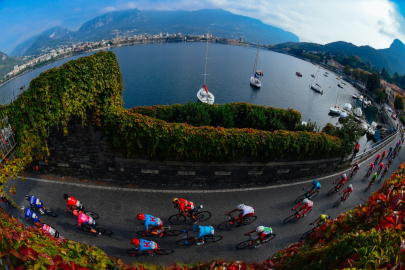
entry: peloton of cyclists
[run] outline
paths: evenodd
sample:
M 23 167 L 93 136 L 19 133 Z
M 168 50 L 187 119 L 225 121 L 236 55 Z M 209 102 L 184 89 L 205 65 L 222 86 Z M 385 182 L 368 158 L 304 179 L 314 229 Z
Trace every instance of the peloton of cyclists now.
M 209 236 L 214 235 L 215 232 L 213 227 L 211 226 L 205 226 L 194 224 L 189 229 L 182 231 L 185 232 L 192 230 L 190 231 L 195 232 L 197 232 L 198 233 L 196 237 L 195 237 L 197 240 L 197 245 L 201 245 L 205 244 L 204 239 L 205 236 Z M 187 240 L 185 243 L 188 244 Z
M 321 188 L 321 184 L 316 180 L 318 179 L 314 179 L 309 185 L 303 188 L 303 190 L 304 190 L 309 187 L 312 186 L 311 190 L 308 192 L 311 196 L 315 191 L 315 190 L 319 190 Z
M 142 221 L 142 225 L 144 225 L 146 230 L 145 231 L 143 234 L 143 235 L 147 235 L 150 231 L 151 234 L 156 234 L 160 236 L 158 237 L 162 237 L 163 235 L 163 222 L 161 219 L 147 214 L 140 213 L 137 215 L 137 219 L 141 221 Z M 154 227 L 149 230 L 149 225 Z
M 187 216 L 186 215 L 191 217 L 195 225 L 198 221 L 194 215 L 195 209 L 195 207 L 193 202 L 185 200 L 186 199 L 180 198 L 175 198 L 171 201 L 174 203 L 174 207 L 179 209 L 181 214 L 185 216 Z M 187 211 L 187 215 L 186 213 Z
M 310 200 L 306 198 L 305 199 L 294 207 L 292 209 L 293 212 L 295 209 L 300 215 L 301 216 L 306 216 L 306 212 L 307 214 L 311 209 L 312 211 L 313 206 L 313 202 Z M 301 208 L 297 210 L 296 209 L 299 207 Z
M 150 254 L 148 255 L 152 256 L 154 255 L 153 251 L 155 251 L 159 249 L 159 247 L 157 243 L 153 241 L 148 241 L 143 239 L 133 238 L 131 242 L 131 244 L 135 246 L 137 248 L 137 252 L 132 255 L 136 256 L 134 255 L 139 255 L 143 253 Z
M 259 226 L 256 229 L 246 233 L 243 235 L 247 235 L 246 236 L 252 233 L 256 232 L 258 237 L 255 248 L 256 248 L 260 247 L 264 240 L 265 242 L 266 238 L 266 236 L 273 233 L 273 232 L 271 227 Z
M 253 207 L 242 204 L 239 204 L 236 209 L 233 210 L 225 214 L 227 214 L 227 215 L 232 213 L 236 211 L 240 211 L 241 212 L 238 216 L 234 218 L 238 223 L 236 226 L 238 227 L 242 225 L 245 216 L 248 217 L 253 216 L 254 214 L 254 209 Z

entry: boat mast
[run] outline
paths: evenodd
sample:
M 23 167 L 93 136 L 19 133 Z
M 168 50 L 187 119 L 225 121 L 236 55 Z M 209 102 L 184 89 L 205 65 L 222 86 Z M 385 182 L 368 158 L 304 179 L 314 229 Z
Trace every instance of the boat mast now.
M 252 75 L 253 77 L 256 71 L 258 58 L 259 49 L 260 41 L 259 39 L 257 47 L 256 56 L 253 69 Z
M 205 64 L 205 70 L 204 74 L 201 75 L 204 75 L 204 86 L 206 83 L 206 76 L 208 75 L 206 69 L 207 71 L 207 64 L 208 56 L 207 58 L 208 52 L 208 44 L 209 30 L 207 33 L 206 49 Z
M 335 103 L 335 108 L 336 106 L 337 101 L 340 91 L 341 88 L 339 86 L 339 89 L 337 97 Z

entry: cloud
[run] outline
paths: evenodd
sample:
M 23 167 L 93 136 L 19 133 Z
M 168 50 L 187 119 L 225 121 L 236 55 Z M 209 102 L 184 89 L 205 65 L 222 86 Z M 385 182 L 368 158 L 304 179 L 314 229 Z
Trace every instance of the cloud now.
M 118 10 L 114 7 L 107 7 L 100 10 L 101 13 L 106 13 Z

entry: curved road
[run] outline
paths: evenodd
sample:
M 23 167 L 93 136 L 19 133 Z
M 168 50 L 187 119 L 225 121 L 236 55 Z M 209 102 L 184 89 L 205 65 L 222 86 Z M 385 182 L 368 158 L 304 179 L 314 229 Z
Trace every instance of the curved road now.
M 193 263 L 199 261 L 206 261 L 218 258 L 229 260 L 242 260 L 250 262 L 261 262 L 271 256 L 280 249 L 300 240 L 301 235 L 310 229 L 309 223 L 313 221 L 320 213 L 328 213 L 334 218 L 340 213 L 348 210 L 365 201 L 370 194 L 382 186 L 382 182 L 375 184 L 366 194 L 364 191 L 368 183 L 360 181 L 366 172 L 366 167 L 374 157 L 362 163 L 359 171 L 354 179 L 348 181 L 347 185 L 351 183 L 354 187 L 354 191 L 344 204 L 333 209 L 333 204 L 340 196 L 336 194 L 326 197 L 326 193 L 334 186 L 332 182 L 337 178 L 338 173 L 319 179 L 322 185 L 319 195 L 313 199 L 314 203 L 313 211 L 304 218 L 283 225 L 283 219 L 292 214 L 291 210 L 297 197 L 304 193 L 302 189 L 311 179 L 296 184 L 267 187 L 246 191 L 216 190 L 172 191 L 142 191 L 131 189 L 113 188 L 93 182 L 83 183 L 71 181 L 31 179 L 27 179 L 23 182 L 18 179 L 9 181 L 8 186 L 15 184 L 17 188 L 17 193 L 14 197 L 15 203 L 27 206 L 28 202 L 23 200 L 26 194 L 34 195 L 41 199 L 45 206 L 53 210 L 58 214 L 57 218 L 45 216 L 40 217 L 44 222 L 54 227 L 66 238 L 76 241 L 83 242 L 100 247 L 109 255 L 123 259 L 125 263 L 144 262 L 167 265 L 173 262 Z M 215 234 L 225 237 L 220 242 L 208 244 L 201 246 L 193 245 L 186 247 L 180 247 L 174 243 L 184 235 L 173 237 L 154 237 L 146 238 L 157 242 L 161 247 L 175 250 L 174 254 L 167 256 L 146 256 L 132 257 L 125 252 L 132 247 L 130 241 L 142 227 L 136 218 L 136 214 L 142 212 L 162 218 L 164 224 L 168 225 L 168 217 L 176 212 L 171 201 L 173 197 L 183 197 L 193 202 L 197 205 L 204 204 L 204 209 L 212 212 L 212 217 L 201 225 L 211 225 L 216 229 Z M 111 237 L 105 236 L 95 237 L 78 231 L 74 226 L 77 222 L 76 218 L 62 211 L 66 206 L 66 202 L 62 197 L 62 193 L 68 193 L 84 203 L 86 210 L 91 210 L 101 215 L 97 221 L 99 226 L 111 229 L 114 233 Z M 226 212 L 235 208 L 240 202 L 254 207 L 258 218 L 254 223 L 224 232 L 217 229 L 218 224 L 227 220 Z M 236 250 L 235 246 L 247 238 L 243 234 L 255 228 L 259 225 L 271 226 L 276 236 L 272 241 L 263 245 L 259 249 L 245 250 Z M 391 174 L 405 159 L 404 149 L 395 159 L 387 176 Z M 24 217 L 21 211 L 5 205 L 1 204 L 5 209 L 20 220 Z M 188 224 L 176 226 L 172 225 L 172 229 L 186 229 L 190 227 L 188 219 Z M 394 146 L 399 137 L 390 144 Z

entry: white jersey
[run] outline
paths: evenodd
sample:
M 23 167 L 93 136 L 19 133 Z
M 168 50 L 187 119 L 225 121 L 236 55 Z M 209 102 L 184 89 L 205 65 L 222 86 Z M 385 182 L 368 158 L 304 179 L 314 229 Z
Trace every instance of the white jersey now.
M 246 206 L 246 205 L 243 207 L 242 214 L 244 216 L 248 214 L 254 214 L 254 208 L 250 206 Z

